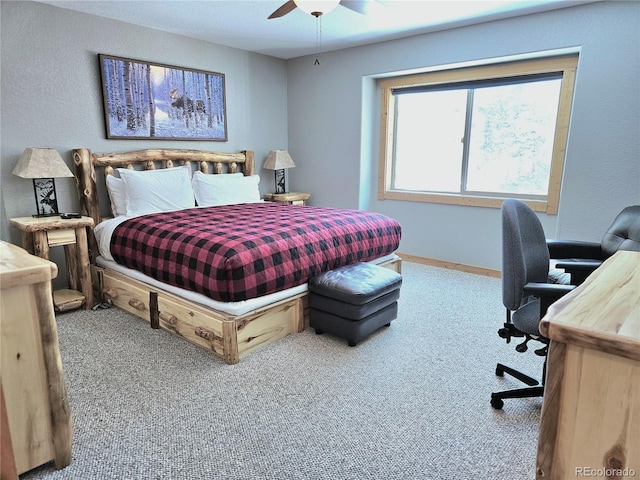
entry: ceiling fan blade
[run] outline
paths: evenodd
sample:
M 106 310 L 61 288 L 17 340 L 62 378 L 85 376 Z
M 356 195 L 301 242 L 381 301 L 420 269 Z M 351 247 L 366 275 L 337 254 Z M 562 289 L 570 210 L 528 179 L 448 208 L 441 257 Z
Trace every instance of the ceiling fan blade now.
M 341 0 L 340 5 L 346 8 L 361 14 L 368 14 L 372 9 L 380 7 L 382 4 L 375 0 Z
M 362 0 L 341 0 L 340 5 L 345 7 L 358 13 L 365 14 L 367 6 L 366 5 L 367 2 Z
M 297 8 L 295 3 L 293 0 L 289 0 L 285 3 L 275 11 L 267 18 L 269 19 L 278 18 L 283 16 L 289 13 L 295 9 L 296 8 Z

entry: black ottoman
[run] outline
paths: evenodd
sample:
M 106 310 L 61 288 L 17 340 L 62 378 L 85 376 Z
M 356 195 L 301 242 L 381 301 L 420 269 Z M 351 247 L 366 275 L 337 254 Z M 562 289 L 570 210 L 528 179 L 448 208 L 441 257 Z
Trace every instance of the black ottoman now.
M 367 263 L 357 263 L 326 272 L 310 279 L 309 284 L 309 324 L 319 334 L 326 332 L 346 339 L 351 347 L 361 340 L 383 326 L 389 326 L 391 321 L 397 317 L 397 306 L 402 278 L 400 274 L 387 268 Z

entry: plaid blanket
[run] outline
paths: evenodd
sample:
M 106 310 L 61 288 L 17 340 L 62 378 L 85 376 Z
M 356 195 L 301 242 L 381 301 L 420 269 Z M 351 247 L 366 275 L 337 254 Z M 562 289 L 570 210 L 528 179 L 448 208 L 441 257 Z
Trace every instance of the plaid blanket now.
M 265 202 L 260 203 L 197 208 L 138 216 L 125 221 L 116 228 L 111 239 L 111 252 L 117 263 L 139 271 L 159 281 L 202 294 L 219 301 L 234 302 L 261 296 L 306 283 L 309 278 L 322 272 L 353 263 L 372 260 L 397 250 L 401 235 L 401 227 L 398 222 L 381 214 L 362 211 L 306 206 L 296 206 Z

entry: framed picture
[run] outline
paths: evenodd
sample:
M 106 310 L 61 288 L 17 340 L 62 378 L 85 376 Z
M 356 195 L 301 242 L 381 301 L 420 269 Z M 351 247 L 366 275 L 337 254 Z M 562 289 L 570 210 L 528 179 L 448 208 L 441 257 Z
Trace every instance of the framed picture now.
M 101 72 L 103 99 L 107 139 L 154 139 L 227 141 L 225 82 L 224 74 L 158 64 L 99 54 Z
M 55 216 L 59 214 L 54 179 L 52 178 L 40 178 L 38 179 L 33 179 L 35 197 L 38 210 L 37 217 Z

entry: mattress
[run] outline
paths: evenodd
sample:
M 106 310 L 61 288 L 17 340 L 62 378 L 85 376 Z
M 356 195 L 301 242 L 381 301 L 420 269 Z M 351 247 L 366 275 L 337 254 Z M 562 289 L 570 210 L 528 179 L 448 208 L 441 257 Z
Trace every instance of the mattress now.
M 398 248 L 402 229 L 397 221 L 378 213 L 320 207 L 296 206 L 265 202 L 264 203 L 203 207 L 131 217 L 121 216 L 101 222 L 94 230 L 102 262 L 113 262 L 167 285 L 194 292 L 223 303 L 236 303 L 305 285 L 311 276 L 346 265 L 385 257 Z

